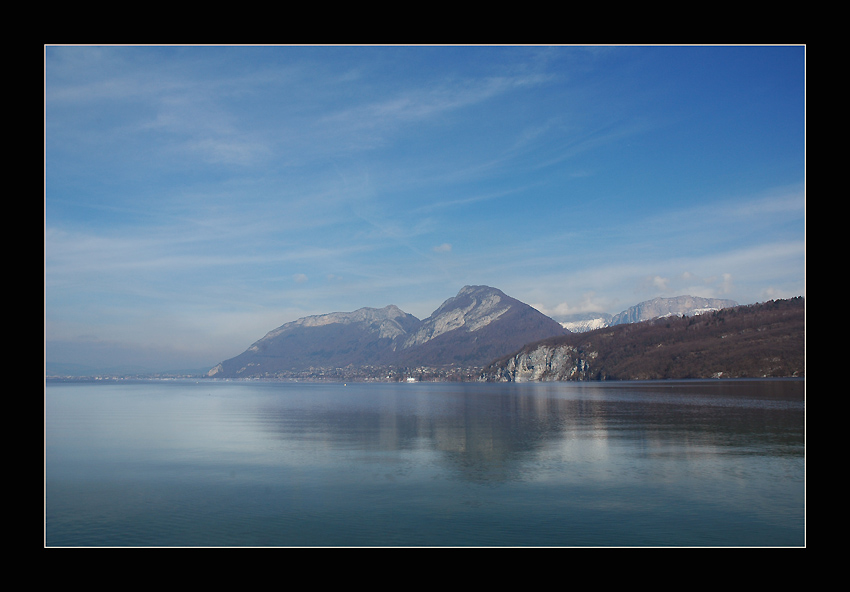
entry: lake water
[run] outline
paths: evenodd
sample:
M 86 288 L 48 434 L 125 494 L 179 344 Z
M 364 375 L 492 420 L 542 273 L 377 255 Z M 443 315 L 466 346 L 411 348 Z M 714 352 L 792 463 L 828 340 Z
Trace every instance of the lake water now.
M 220 382 L 49 383 L 45 391 L 45 545 L 56 546 L 805 546 L 805 433 L 804 380 L 507 384 L 328 384 Z

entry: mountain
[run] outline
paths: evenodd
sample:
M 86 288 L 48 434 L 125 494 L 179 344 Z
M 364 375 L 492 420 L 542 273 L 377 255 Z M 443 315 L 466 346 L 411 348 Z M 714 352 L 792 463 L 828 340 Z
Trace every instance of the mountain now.
M 805 299 L 798 298 L 723 309 L 697 316 L 660 318 L 636 323 L 618 325 L 583 333 L 551 338 L 531 344 L 490 364 L 480 376 L 482 381 L 643 380 L 705 378 L 805 377 Z
M 456 296 L 447 300 L 423 322 L 393 305 L 379 309 L 364 308 L 348 313 L 339 312 L 302 318 L 271 331 L 241 354 L 218 365 L 209 372 L 209 376 L 225 378 L 250 377 L 280 377 L 321 369 L 403 366 L 481 366 L 530 342 L 567 333 L 558 323 L 529 306 L 489 286 L 464 286 Z
M 449 364 L 468 366 L 481 366 L 532 341 L 568 333 L 558 323 L 530 306 L 504 294 L 500 290 L 486 286 L 465 286 L 455 297 L 447 300 L 405 341 L 399 359 L 402 364 L 437 366 Z
M 572 332 L 584 332 L 605 327 L 611 324 L 613 316 L 607 313 L 597 312 L 581 313 L 566 315 L 560 318 L 560 324 L 565 328 Z
M 392 305 L 381 308 L 362 308 L 353 312 L 338 312 L 302 318 L 272 330 L 241 354 L 219 364 L 209 372 L 209 376 L 233 378 L 272 375 L 289 372 L 297 372 L 312 368 L 334 368 L 365 364 L 380 365 L 391 363 L 394 359 L 394 353 L 411 331 L 422 325 L 419 319 Z
M 704 298 L 684 295 L 670 298 L 657 298 L 642 302 L 614 316 L 610 325 L 615 325 L 639 322 L 661 317 L 676 316 L 692 316 L 735 306 L 739 304 L 732 300 L 709 298 Z
M 584 332 L 609 326 L 639 322 L 661 317 L 676 316 L 693 316 L 739 305 L 732 300 L 696 297 L 685 295 L 669 298 L 657 298 L 642 302 L 615 315 L 600 312 L 582 313 L 557 317 L 561 325 L 572 332 Z

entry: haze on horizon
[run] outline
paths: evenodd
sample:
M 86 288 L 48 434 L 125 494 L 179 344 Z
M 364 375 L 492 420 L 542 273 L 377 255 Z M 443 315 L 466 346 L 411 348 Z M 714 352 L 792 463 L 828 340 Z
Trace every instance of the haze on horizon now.
M 643 300 L 684 294 L 733 299 L 742 304 L 805 295 L 805 46 L 458 46 L 454 47 L 190 46 L 45 46 L 45 362 L 107 367 L 131 364 L 156 370 L 210 367 L 239 353 L 270 330 L 303 316 L 393 304 L 423 320 L 464 285 L 489 284 L 553 317 L 592 310 L 615 314 Z

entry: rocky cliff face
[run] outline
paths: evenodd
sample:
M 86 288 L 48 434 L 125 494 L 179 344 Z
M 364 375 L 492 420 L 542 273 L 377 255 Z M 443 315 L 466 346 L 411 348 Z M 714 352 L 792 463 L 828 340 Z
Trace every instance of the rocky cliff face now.
M 585 380 L 589 379 L 590 362 L 598 356 L 596 352 L 582 352 L 577 348 L 571 345 L 541 345 L 533 349 L 519 353 L 507 359 L 502 365 L 492 368 L 486 377 L 488 381 L 507 382 L 519 382 Z
M 480 329 L 495 321 L 510 309 L 513 304 L 522 304 L 509 298 L 498 290 L 484 286 L 464 286 L 456 296 L 445 301 L 429 318 L 425 320 L 413 334 L 404 341 L 403 349 L 418 346 L 449 332 L 462 329 L 468 332 L 472 332 Z

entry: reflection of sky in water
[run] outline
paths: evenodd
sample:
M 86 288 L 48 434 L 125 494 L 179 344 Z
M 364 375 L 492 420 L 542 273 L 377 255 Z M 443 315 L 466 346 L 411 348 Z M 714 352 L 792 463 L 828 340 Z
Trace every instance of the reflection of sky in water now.
M 349 384 L 150 383 L 48 386 L 46 402 L 48 499 L 54 483 L 121 482 L 166 483 L 180 491 L 207 490 L 204 496 L 247 487 L 246 499 L 287 500 L 291 508 L 373 506 L 392 514 L 393 503 L 432 512 L 436 504 L 445 509 L 517 507 L 534 514 L 544 507 L 556 514 L 584 509 L 607 512 L 629 507 L 640 512 L 694 512 L 686 506 L 738 513 L 743 503 L 749 513 L 771 524 L 784 518 L 798 524 L 802 519 L 803 457 L 803 382 L 637 383 L 611 385 Z
M 434 452 L 472 458 L 478 463 L 523 462 L 535 457 L 587 463 L 625 454 L 631 461 L 642 456 L 694 458 L 721 452 L 743 454 L 754 448 L 760 454 L 782 454 L 784 448 L 801 446 L 802 401 L 776 398 L 758 399 L 738 393 L 715 395 L 682 393 L 695 384 L 664 394 L 665 385 L 634 388 L 541 385 L 496 389 L 491 385 L 254 385 L 206 383 L 198 385 L 177 383 L 162 391 L 160 385 L 133 385 L 127 395 L 124 386 L 98 386 L 98 389 L 114 389 L 114 393 L 88 393 L 79 385 L 69 386 L 67 396 L 52 397 L 48 406 L 48 423 L 54 414 L 75 427 L 64 447 L 78 446 L 107 457 L 143 448 L 149 455 L 161 454 L 174 461 L 181 457 L 201 459 L 214 451 L 216 463 L 229 456 L 248 463 L 316 463 L 325 452 L 344 457 L 346 452 L 377 451 Z M 91 398 L 91 408 L 86 408 L 80 397 Z M 743 392 L 750 383 L 735 383 Z

